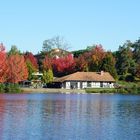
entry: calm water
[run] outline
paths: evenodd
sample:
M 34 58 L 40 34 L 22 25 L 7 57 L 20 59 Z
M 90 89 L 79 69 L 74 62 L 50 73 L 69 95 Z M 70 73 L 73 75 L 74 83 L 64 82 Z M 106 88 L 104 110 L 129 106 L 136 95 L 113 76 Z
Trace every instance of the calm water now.
M 0 140 L 140 140 L 140 96 L 122 95 L 104 95 L 66 94 L 34 94 L 10 95 L 6 94 L 4 95 L 0 95 Z

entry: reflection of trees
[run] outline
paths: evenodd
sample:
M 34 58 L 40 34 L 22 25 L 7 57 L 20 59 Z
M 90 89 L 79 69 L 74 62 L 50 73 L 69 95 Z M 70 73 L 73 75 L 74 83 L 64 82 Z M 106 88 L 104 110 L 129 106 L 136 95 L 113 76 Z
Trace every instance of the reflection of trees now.
M 3 136 L 4 126 L 4 117 L 5 111 L 6 101 L 3 95 L 0 95 L 0 138 L 1 140 Z
M 9 139 L 13 138 L 20 139 L 32 139 L 36 134 L 36 139 L 44 139 L 45 136 L 52 139 L 78 139 L 80 138 L 86 139 L 87 134 L 90 138 L 94 136 L 94 139 L 101 139 L 105 136 L 111 137 L 112 136 L 117 137 L 118 133 L 123 136 L 128 132 L 138 133 L 138 127 L 136 127 L 135 131 L 131 130 L 132 126 L 134 129 L 136 125 L 140 124 L 140 107 L 139 109 L 140 104 L 139 101 L 125 100 L 117 98 L 115 95 L 104 95 L 70 94 L 37 94 L 30 95 L 13 95 L 4 96 L 6 95 L 0 95 L 0 139 Z

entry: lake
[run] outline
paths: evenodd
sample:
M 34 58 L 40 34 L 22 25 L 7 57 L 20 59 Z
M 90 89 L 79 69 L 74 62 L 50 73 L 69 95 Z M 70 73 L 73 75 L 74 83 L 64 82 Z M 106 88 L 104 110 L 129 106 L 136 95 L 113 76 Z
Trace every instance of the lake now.
M 125 95 L 91 94 L 40 94 L 36 94 L 0 94 L 0 140 L 140 140 L 140 96 L 136 95 Z

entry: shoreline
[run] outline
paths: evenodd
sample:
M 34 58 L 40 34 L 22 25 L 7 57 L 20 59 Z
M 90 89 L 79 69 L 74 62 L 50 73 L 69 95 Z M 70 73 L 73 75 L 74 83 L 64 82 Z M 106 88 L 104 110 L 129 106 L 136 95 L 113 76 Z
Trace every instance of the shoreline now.
M 22 93 L 28 93 L 26 92 L 31 93 L 63 93 L 67 94 L 72 93 L 78 93 L 76 94 L 84 93 L 82 94 L 88 93 L 83 89 L 63 89 L 57 88 L 59 89 L 55 88 L 54 89 L 52 88 L 22 88 L 20 89 L 24 92 Z
M 53 93 L 68 94 L 104 94 L 102 93 L 107 94 L 119 94 L 117 93 L 122 94 L 132 94 L 137 95 L 135 94 L 140 94 L 140 92 L 134 92 L 132 88 L 129 92 L 124 89 L 103 89 L 105 88 L 101 89 L 102 88 L 96 89 L 69 89 L 53 88 L 35 88 L 21 87 L 23 88 L 19 88 L 21 89 L 21 93 Z

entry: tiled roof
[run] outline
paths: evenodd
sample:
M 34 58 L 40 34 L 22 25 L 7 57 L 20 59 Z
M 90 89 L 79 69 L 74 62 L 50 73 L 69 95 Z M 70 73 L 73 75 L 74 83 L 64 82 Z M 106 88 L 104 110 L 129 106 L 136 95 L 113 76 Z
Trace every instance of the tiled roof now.
M 78 72 L 71 74 L 63 77 L 54 79 L 54 82 L 58 82 L 71 81 L 100 81 L 104 82 L 102 81 L 106 82 L 104 81 L 109 82 L 115 82 L 115 79 L 109 74 L 111 73 L 105 72 Z

